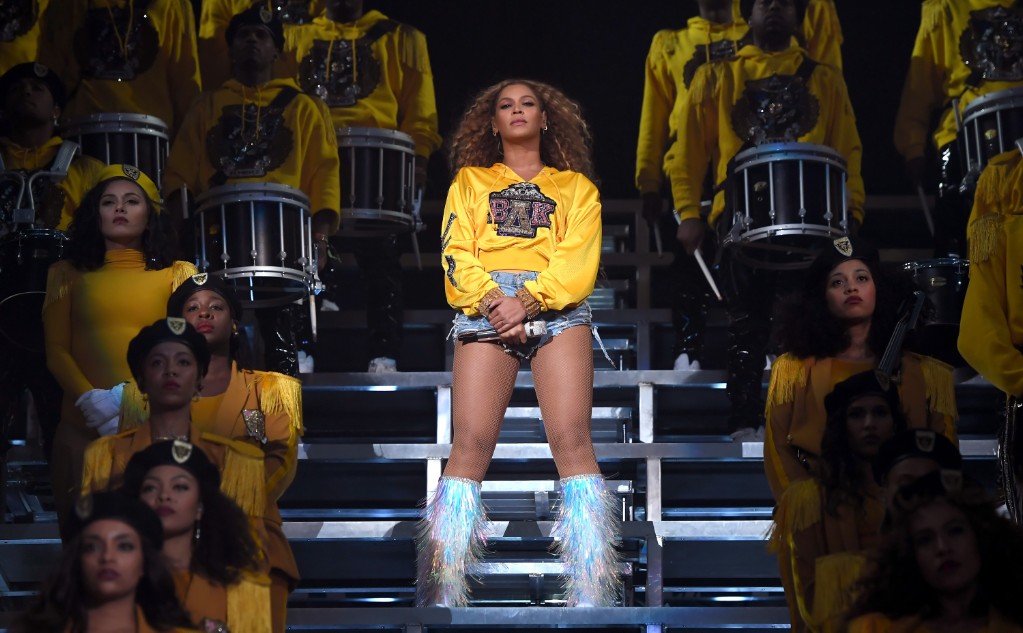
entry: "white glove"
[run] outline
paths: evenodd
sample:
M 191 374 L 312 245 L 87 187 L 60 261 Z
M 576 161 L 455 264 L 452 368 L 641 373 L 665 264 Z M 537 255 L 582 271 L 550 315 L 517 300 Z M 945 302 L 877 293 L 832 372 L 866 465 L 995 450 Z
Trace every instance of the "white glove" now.
M 119 411 L 122 399 L 123 390 L 125 383 L 121 383 L 110 389 L 93 389 L 83 394 L 75 403 L 80 409 L 85 417 L 87 426 L 93 429 L 102 436 L 111 435 L 117 432 L 119 424 Z

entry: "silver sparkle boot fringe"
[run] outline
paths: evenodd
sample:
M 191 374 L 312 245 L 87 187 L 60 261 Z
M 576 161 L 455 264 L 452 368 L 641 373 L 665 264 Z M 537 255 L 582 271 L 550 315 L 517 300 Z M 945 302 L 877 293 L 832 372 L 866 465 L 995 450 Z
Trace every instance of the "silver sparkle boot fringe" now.
M 555 540 L 554 549 L 565 565 L 566 607 L 582 606 L 603 607 L 614 606 L 619 596 L 619 583 L 620 557 L 615 547 L 620 535 L 620 512 L 616 499 L 607 491 L 603 477 L 599 474 L 570 477 L 561 481 L 562 501 L 557 522 L 551 531 Z
M 468 575 L 474 572 L 484 555 L 487 522 L 481 499 L 481 484 L 474 480 L 442 476 L 435 493 L 427 503 L 418 527 L 417 542 L 417 571 L 416 604 L 421 607 L 432 606 L 463 607 L 469 604 Z

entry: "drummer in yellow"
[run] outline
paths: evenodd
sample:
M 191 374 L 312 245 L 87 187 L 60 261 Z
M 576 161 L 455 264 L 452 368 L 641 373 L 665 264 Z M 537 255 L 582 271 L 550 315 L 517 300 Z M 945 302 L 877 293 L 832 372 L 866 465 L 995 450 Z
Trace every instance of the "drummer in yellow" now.
M 999 436 L 1001 475 L 1007 509 L 1017 524 L 1023 524 L 1023 428 L 1023 415 L 1019 412 L 1023 406 L 1023 300 L 1020 277 L 1023 270 L 1023 250 L 1019 246 L 1023 237 L 1023 162 L 1019 149 L 994 157 L 984 170 L 979 180 L 968 228 L 970 264 L 970 278 L 962 313 L 958 347 L 963 359 L 1007 396 L 1005 427 Z
M 5 73 L 16 65 L 37 60 L 41 46 L 46 46 L 52 34 L 53 16 L 65 8 L 58 0 L 24 0 L 20 2 L 3 2 L 3 20 L 0 24 L 0 74 Z
M 810 57 L 816 61 L 830 65 L 840 70 L 842 66 L 841 46 L 843 42 L 843 36 L 834 0 L 809 0 L 801 28 L 802 42 Z M 740 0 L 733 0 L 733 14 L 736 20 L 741 20 L 743 16 L 740 5 Z
M 66 90 L 57 74 L 41 63 L 27 62 L 13 67 L 0 77 L 0 97 L 3 101 L 3 112 L 9 124 L 7 136 L 0 138 L 0 172 L 18 172 L 26 178 L 37 171 L 66 170 L 66 177 L 57 180 L 46 177 L 37 177 L 32 185 L 37 225 L 65 231 L 70 224 L 72 216 L 104 166 L 99 160 L 79 154 L 70 158 L 69 164 L 57 166 L 55 160 L 64 141 L 56 132 L 56 121 L 66 103 Z M 0 176 L 0 222 L 11 222 L 21 180 Z M 29 207 L 27 194 L 21 202 L 21 208 Z
M 970 204 L 960 196 L 959 187 L 964 176 L 960 169 L 960 162 L 966 160 L 956 142 L 958 126 L 957 119 L 975 98 L 1001 90 L 1023 87 L 1023 57 L 1018 52 L 1023 45 L 1023 10 L 1015 0 L 924 0 L 921 9 L 921 19 L 895 122 L 894 144 L 906 163 L 907 173 L 913 185 L 920 185 L 931 166 L 926 165 L 925 148 L 929 141 L 938 152 L 938 195 L 935 212 L 936 253 L 943 256 L 949 253 L 966 254 L 965 230 Z M 938 113 L 937 127 L 932 131 L 930 123 Z M 1015 139 L 1004 139 L 1006 147 Z
M 725 213 L 725 197 L 730 161 L 741 150 L 767 143 L 796 142 L 826 145 L 837 151 L 847 162 L 850 222 L 862 222 L 864 191 L 860 173 L 861 145 L 846 86 L 840 72 L 832 66 L 815 62 L 795 42 L 794 36 L 804 16 L 807 0 L 748 0 L 743 2 L 752 42 L 739 50 L 735 61 L 704 64 L 694 75 L 688 97 L 674 111 L 679 136 L 665 161 L 680 224 L 678 237 L 689 254 L 695 252 L 705 235 L 700 218 L 700 202 L 707 165 L 711 163 L 714 181 L 721 189 L 714 198 L 709 224 L 720 232 L 730 228 L 717 221 Z M 732 340 L 728 360 L 729 429 L 737 437 L 754 437 L 763 423 L 764 404 L 760 392 L 770 325 L 771 308 L 776 294 L 795 281 L 791 275 L 749 267 L 726 251 L 723 266 Z

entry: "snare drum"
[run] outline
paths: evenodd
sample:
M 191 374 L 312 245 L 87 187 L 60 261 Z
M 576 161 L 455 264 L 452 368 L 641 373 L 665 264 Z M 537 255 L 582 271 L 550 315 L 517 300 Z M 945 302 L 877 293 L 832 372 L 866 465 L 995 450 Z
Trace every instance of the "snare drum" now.
M 240 299 L 255 307 L 279 306 L 304 298 L 312 289 L 316 279 L 316 264 L 308 197 L 299 190 L 284 185 L 263 183 L 244 183 L 213 188 L 196 198 L 197 268 L 217 274 L 232 283 Z
M 63 232 L 49 229 L 26 229 L 6 235 L 0 242 L 0 332 L 12 344 L 33 352 L 43 352 L 43 331 L 40 317 L 45 296 L 48 267 L 62 258 L 67 239 Z
M 136 166 L 146 174 L 159 186 L 169 150 L 168 131 L 167 125 L 159 118 L 142 114 L 116 113 L 100 113 L 86 116 L 70 124 L 61 136 L 79 142 L 82 152 L 108 164 L 128 164 Z
M 919 337 L 920 351 L 956 366 L 965 364 L 958 352 L 957 345 L 961 315 L 969 279 L 969 260 L 955 257 L 907 262 L 903 268 L 917 287 L 924 291 L 928 304 Z
M 730 188 L 732 209 L 731 222 L 723 239 L 723 245 L 737 247 L 737 257 L 753 267 L 781 270 L 807 268 L 823 244 L 847 234 L 848 220 L 846 185 L 846 162 L 839 153 L 830 147 L 803 143 L 773 143 L 750 148 L 736 155 Z
M 963 183 L 970 187 L 976 180 L 985 165 L 991 158 L 1012 148 L 1016 139 L 1023 137 L 1023 88 L 1013 88 L 990 93 L 974 99 L 964 108 L 960 137 L 967 176 Z
M 413 209 L 415 192 L 414 174 L 415 168 L 415 144 L 411 137 L 398 131 L 384 129 L 347 127 L 337 129 L 340 162 L 341 214 L 339 235 L 355 237 L 376 236 L 415 231 L 416 225 Z

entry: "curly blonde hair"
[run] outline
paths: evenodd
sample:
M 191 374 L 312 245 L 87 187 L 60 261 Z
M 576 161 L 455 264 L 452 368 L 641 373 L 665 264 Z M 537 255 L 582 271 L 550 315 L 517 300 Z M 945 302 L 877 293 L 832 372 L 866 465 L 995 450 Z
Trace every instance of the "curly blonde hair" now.
M 540 149 L 541 161 L 562 171 L 570 170 L 580 173 L 595 181 L 591 151 L 592 138 L 589 127 L 582 117 L 580 105 L 550 84 L 528 79 L 507 79 L 483 90 L 472 99 L 449 143 L 449 162 L 453 174 L 463 167 L 491 165 L 502 160 L 501 138 L 492 134 L 491 126 L 499 95 L 507 86 L 519 84 L 529 87 L 539 99 L 541 110 L 547 114 L 547 130 L 541 136 Z

